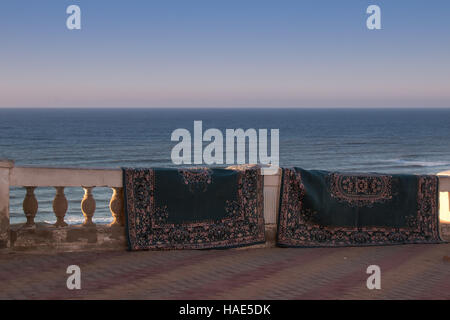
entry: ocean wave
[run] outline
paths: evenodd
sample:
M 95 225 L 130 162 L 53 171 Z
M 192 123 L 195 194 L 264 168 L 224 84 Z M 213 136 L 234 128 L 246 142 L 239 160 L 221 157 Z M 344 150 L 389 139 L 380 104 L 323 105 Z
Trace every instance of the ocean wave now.
M 84 218 L 82 214 L 78 215 L 70 216 L 65 216 L 65 222 L 71 225 L 76 225 L 84 223 Z M 107 224 L 112 223 L 113 219 L 111 215 L 104 214 L 97 217 L 93 216 L 93 222 L 99 224 Z M 51 214 L 44 214 L 46 215 L 36 216 L 35 222 L 43 222 L 51 224 L 55 224 L 56 220 L 55 216 Z M 23 215 L 12 214 L 11 217 L 11 223 L 13 224 L 22 223 L 26 222 L 26 217 L 22 214 Z
M 81 224 L 84 222 L 84 218 L 85 217 L 82 216 L 78 217 L 65 217 L 65 222 L 70 225 L 74 225 Z M 94 223 L 103 224 L 107 224 L 112 222 L 114 218 L 110 217 L 94 217 L 93 220 Z M 47 219 L 49 220 L 44 220 L 45 223 L 49 223 L 52 224 L 56 222 L 56 219 Z
M 394 159 L 391 159 L 387 160 L 380 160 L 380 162 L 383 162 L 399 164 L 395 167 L 402 167 L 400 166 L 407 167 L 435 167 L 446 166 L 450 166 L 450 162 L 442 161 L 418 161 L 414 160 Z

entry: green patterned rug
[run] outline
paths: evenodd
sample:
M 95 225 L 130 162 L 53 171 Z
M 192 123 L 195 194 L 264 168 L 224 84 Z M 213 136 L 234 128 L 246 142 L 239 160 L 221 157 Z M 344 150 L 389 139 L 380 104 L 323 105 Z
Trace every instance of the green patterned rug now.
M 298 168 L 284 168 L 280 197 L 279 226 L 278 224 L 277 242 L 279 246 L 294 247 L 353 246 L 422 243 L 441 243 L 439 232 L 438 187 L 438 178 L 434 176 L 339 173 L 315 170 L 305 170 Z
M 130 250 L 155 249 L 191 249 L 226 248 L 256 244 L 265 242 L 263 208 L 263 178 L 260 174 L 258 169 L 236 170 L 204 168 L 180 169 L 167 169 L 163 168 L 147 169 L 137 169 L 123 168 L 128 245 Z

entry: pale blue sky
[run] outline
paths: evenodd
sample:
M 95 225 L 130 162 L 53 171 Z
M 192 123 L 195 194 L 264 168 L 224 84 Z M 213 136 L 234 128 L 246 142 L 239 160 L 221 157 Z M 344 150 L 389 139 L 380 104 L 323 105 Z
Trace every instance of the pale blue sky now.
M 336 0 L 282 0 L 278 1 L 256 0 L 136 0 L 132 1 L 42 0 L 38 1 L 2 0 L 0 4 L 0 107 L 450 107 L 450 2 L 445 0 L 398 0 L 394 1 Z M 72 4 L 80 5 L 82 12 L 82 31 L 69 31 L 66 27 L 66 7 Z M 382 30 L 370 31 L 366 28 L 366 7 L 371 4 L 380 5 L 382 12 Z

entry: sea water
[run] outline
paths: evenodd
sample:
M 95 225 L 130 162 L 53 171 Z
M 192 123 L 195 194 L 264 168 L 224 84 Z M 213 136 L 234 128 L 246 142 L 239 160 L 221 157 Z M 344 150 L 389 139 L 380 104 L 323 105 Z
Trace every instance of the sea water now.
M 280 166 L 295 166 L 310 169 L 369 172 L 432 174 L 450 169 L 450 109 L 220 109 L 31 109 L 0 109 L 0 158 L 14 159 L 17 165 L 88 167 L 172 167 L 171 150 L 177 142 L 171 141 L 171 133 L 178 128 L 193 130 L 193 120 L 202 120 L 204 130 L 215 127 L 225 133 L 225 129 L 279 129 Z M 39 210 L 35 220 L 53 223 L 55 219 L 52 209 L 55 188 L 37 188 L 35 193 L 39 203 Z M 109 188 L 94 188 L 94 195 L 98 205 L 93 221 L 106 224 L 112 220 L 108 205 L 112 192 Z M 65 188 L 69 204 L 66 221 L 72 224 L 81 223 L 83 219 L 79 206 L 84 191 L 80 188 Z M 13 187 L 11 191 L 11 223 L 17 223 L 26 221 L 22 208 L 25 189 Z

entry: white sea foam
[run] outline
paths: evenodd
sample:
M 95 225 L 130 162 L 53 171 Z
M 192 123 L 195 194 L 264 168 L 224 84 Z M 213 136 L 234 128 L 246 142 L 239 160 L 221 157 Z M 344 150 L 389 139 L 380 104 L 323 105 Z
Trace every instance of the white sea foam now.
M 405 166 L 409 166 L 428 167 L 435 167 L 446 166 L 450 166 L 450 162 L 442 161 L 420 161 L 414 160 L 394 159 L 389 159 L 387 160 L 378 160 L 381 162 L 394 163 Z
M 81 217 L 69 217 L 65 218 L 65 222 L 69 224 L 70 225 L 82 224 L 84 221 L 84 219 L 81 215 Z M 114 218 L 110 217 L 94 217 L 93 220 L 94 223 L 101 224 L 108 224 L 112 222 Z M 48 223 L 52 224 L 56 222 L 56 219 L 52 219 L 54 220 L 44 220 L 45 223 Z

